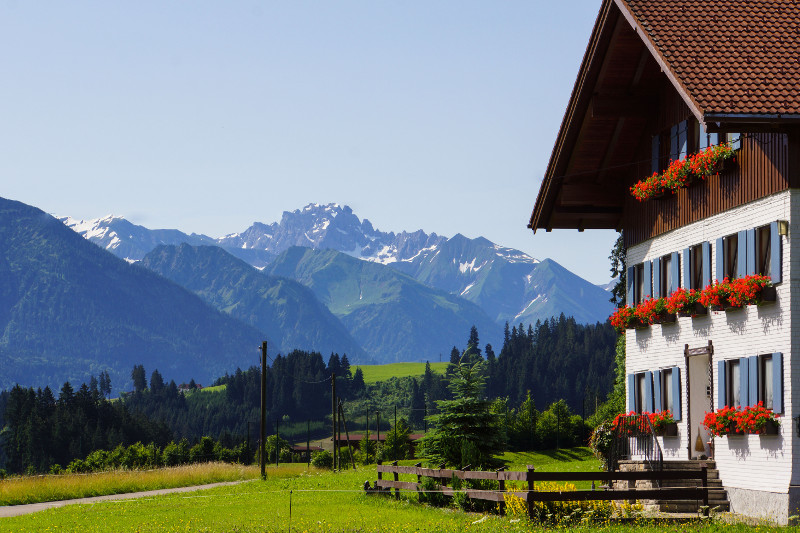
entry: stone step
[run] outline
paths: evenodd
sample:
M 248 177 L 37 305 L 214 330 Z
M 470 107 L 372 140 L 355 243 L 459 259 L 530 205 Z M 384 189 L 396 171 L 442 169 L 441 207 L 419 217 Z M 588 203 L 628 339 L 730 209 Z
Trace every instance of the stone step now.
M 676 501 L 660 502 L 657 504 L 659 511 L 664 512 L 678 513 L 685 512 L 698 512 L 703 504 L 692 500 L 674 500 Z M 730 510 L 730 503 L 726 500 L 722 501 L 709 502 L 709 508 L 719 511 L 726 511 Z

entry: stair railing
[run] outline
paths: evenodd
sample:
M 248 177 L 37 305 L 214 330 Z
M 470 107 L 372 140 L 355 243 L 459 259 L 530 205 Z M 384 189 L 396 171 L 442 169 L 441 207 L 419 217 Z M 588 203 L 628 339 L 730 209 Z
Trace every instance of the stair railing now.
M 610 471 L 618 471 L 620 460 L 641 460 L 646 463 L 651 471 L 663 471 L 663 453 L 656 436 L 655 431 L 649 417 L 645 414 L 636 414 L 617 417 L 610 448 L 608 466 Z M 657 481 L 658 486 L 661 487 L 661 482 Z

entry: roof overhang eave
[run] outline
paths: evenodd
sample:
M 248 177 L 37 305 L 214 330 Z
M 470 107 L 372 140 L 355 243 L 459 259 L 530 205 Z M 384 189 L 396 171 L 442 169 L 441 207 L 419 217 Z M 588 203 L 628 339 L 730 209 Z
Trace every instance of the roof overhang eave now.
M 703 115 L 703 121 L 708 132 L 757 131 L 762 131 L 766 128 L 776 131 L 786 127 L 793 127 L 800 126 L 800 114 L 760 114 L 738 113 L 707 113 Z

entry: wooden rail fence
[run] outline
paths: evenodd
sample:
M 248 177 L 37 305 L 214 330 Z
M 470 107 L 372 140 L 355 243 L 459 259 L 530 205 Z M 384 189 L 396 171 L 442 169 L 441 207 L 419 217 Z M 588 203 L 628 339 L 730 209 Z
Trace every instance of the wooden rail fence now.
M 394 488 L 395 496 L 399 497 L 400 490 L 422 491 L 422 477 L 432 477 L 440 486 L 438 492 L 451 497 L 458 492 L 465 493 L 470 498 L 498 502 L 503 506 L 506 493 L 516 493 L 526 500 L 529 514 L 533 517 L 533 503 L 550 501 L 631 500 L 691 500 L 702 501 L 704 510 L 708 513 L 709 499 L 707 467 L 703 466 L 700 470 L 677 470 L 622 472 L 536 472 L 534 467 L 529 465 L 527 471 L 506 471 L 502 469 L 494 471 L 471 471 L 468 466 L 461 470 L 422 468 L 421 463 L 411 466 L 398 466 L 396 461 L 388 465 L 378 464 L 377 469 L 378 478 L 372 491 L 387 492 Z M 607 485 L 599 490 L 553 491 L 535 491 L 535 483 L 547 481 L 602 481 Z M 677 480 L 698 480 L 701 486 L 673 488 L 642 488 L 612 489 L 613 481 L 637 481 L 641 480 L 654 481 Z M 446 485 L 455 478 L 462 480 L 490 480 L 498 482 L 498 490 L 456 489 Z M 506 490 L 506 481 L 520 481 L 528 483 L 526 489 L 514 488 Z M 417 475 L 417 482 L 399 481 L 399 474 Z M 383 479 L 383 474 L 391 474 L 393 479 Z

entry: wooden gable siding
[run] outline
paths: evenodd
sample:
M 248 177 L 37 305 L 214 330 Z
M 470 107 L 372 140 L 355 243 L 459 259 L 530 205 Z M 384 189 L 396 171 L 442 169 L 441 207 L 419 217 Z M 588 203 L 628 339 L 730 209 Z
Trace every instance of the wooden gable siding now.
M 775 133 L 744 134 L 741 150 L 736 155 L 736 164 L 717 175 L 693 184 L 688 188 L 662 198 L 641 202 L 633 198 L 626 190 L 623 223 L 625 246 L 629 247 L 672 230 L 757 199 L 789 188 L 789 156 L 787 135 Z M 695 125 L 690 128 L 690 136 L 696 124 L 688 108 L 674 91 L 666 90 L 660 94 L 659 115 L 649 134 L 641 142 L 636 160 L 637 176 L 631 176 L 628 186 L 650 174 L 651 135 L 685 119 Z

